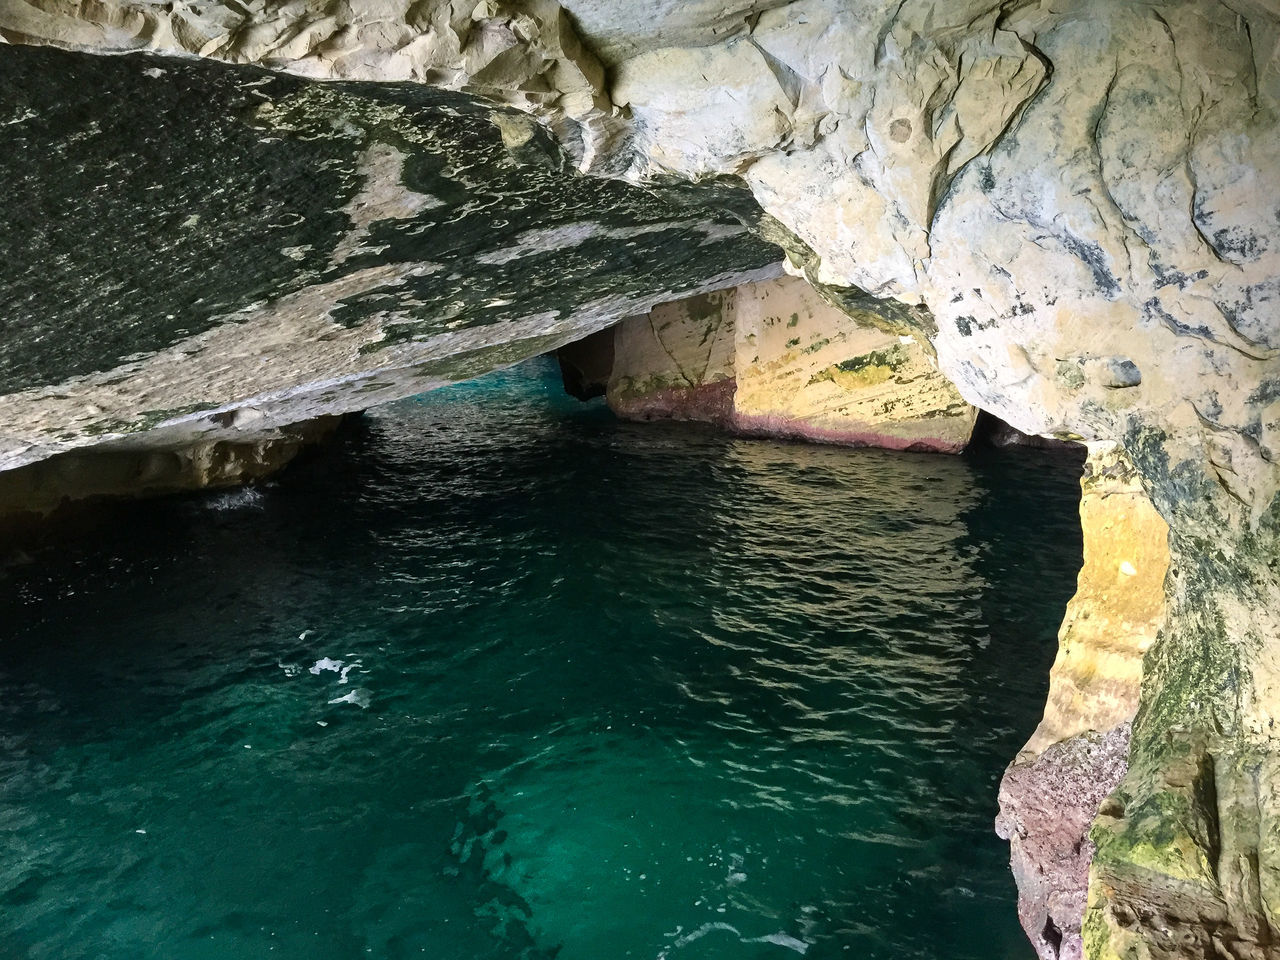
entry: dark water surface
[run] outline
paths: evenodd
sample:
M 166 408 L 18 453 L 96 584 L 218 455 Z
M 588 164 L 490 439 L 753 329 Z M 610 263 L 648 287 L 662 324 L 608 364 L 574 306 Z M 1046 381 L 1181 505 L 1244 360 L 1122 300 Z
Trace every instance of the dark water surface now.
M 563 397 L 544 363 L 373 412 L 346 440 L 258 490 L 103 508 L 92 527 L 37 550 L 0 579 L 0 956 L 28 958 L 438 958 L 442 960 L 761 960 L 786 957 L 966 960 L 1026 959 L 1003 845 L 991 832 L 998 776 L 1038 720 L 1058 622 L 1080 560 L 1075 465 L 1037 452 L 930 457 L 732 439 L 682 425 L 627 425 Z

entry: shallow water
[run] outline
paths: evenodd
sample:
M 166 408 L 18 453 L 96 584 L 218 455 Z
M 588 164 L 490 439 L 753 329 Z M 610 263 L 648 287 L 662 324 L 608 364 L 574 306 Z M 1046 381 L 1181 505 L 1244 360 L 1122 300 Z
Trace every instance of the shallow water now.
M 48 541 L 0 578 L 0 956 L 43 958 L 440 958 L 444 960 L 761 960 L 799 956 L 997 960 L 1032 956 L 1017 926 L 1005 845 L 991 833 L 999 773 L 1037 723 L 1059 619 L 1080 562 L 1075 463 L 1035 452 L 935 457 L 740 440 L 677 424 L 628 425 L 562 396 L 551 369 L 542 362 L 373 412 L 339 444 L 257 489 L 101 509 L 91 527 Z

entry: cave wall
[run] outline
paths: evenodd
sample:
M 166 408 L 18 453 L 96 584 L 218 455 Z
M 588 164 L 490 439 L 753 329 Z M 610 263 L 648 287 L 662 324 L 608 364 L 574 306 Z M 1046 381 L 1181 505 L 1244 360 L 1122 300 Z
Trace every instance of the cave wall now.
M 661 304 L 645 315 L 629 318 L 616 327 L 610 349 L 611 367 L 605 392 L 611 409 L 628 420 L 673 419 L 707 422 L 740 434 L 811 440 L 838 444 L 952 453 L 963 449 L 971 437 L 977 413 L 938 372 L 926 347 L 913 337 L 887 331 L 866 311 L 845 312 L 824 301 L 802 278 L 786 277 Z
M 863 446 L 952 453 L 962 450 L 971 437 L 977 413 L 939 372 L 927 346 L 912 336 L 886 331 L 868 311 L 843 312 L 824 301 L 805 281 L 792 277 L 748 286 L 738 301 L 735 318 L 736 392 L 734 396 L 734 425 L 741 432 Z
M 760 213 L 742 188 L 697 196 L 582 179 L 557 141 L 523 115 L 422 86 L 329 84 L 202 60 L 93 56 L 25 46 L 0 47 L 0 116 L 8 147 L 0 156 L 6 191 L 0 238 L 7 255 L 0 273 L 0 471 L 122 441 L 176 450 L 202 443 L 251 443 L 268 431 L 405 397 L 537 355 L 668 299 L 778 274 L 779 251 L 748 230 Z
M 1081 483 L 1080 517 L 1083 536 L 1083 564 L 1059 634 L 1059 649 L 1052 668 L 1046 708 L 1041 723 L 1005 773 L 1000 788 L 997 833 L 1010 841 L 1012 866 L 1019 888 L 1019 918 L 1041 960 L 1078 960 L 1084 955 L 1082 934 L 1089 869 L 1095 849 L 1088 832 L 1103 803 L 1126 773 L 1132 722 L 1138 707 L 1144 654 L 1157 639 L 1166 619 L 1164 583 L 1169 567 L 1168 527 L 1151 503 L 1131 462 L 1116 443 L 1091 443 Z
M 732 288 L 657 306 L 647 314 L 625 319 L 615 328 L 613 340 L 613 364 L 608 377 L 606 395 L 610 409 L 625 419 L 645 420 L 664 419 L 707 422 L 727 427 L 732 424 L 735 387 L 734 322 L 736 305 L 743 292 L 740 288 Z
M 157 446 L 125 440 L 72 451 L 0 473 L 0 526 L 34 523 L 71 504 L 103 498 L 131 498 L 235 486 L 270 477 L 287 467 L 303 450 L 331 439 L 345 418 L 330 416 L 258 432 L 244 431 L 238 439 L 199 440 L 177 445 L 167 442 Z

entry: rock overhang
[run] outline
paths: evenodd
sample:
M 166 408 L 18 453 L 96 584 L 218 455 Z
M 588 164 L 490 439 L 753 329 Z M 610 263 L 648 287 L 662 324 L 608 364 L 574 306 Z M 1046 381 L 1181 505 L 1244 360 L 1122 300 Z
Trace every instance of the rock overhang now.
M 30 47 L 6 47 L 0 61 L 0 106 L 10 147 L 0 159 L 12 188 L 5 220 L 4 350 L 0 357 L 0 465 L 11 467 L 72 448 L 106 442 L 163 445 L 196 433 L 211 437 L 359 409 L 550 350 L 662 299 L 776 273 L 780 251 L 750 232 L 758 212 L 743 190 L 701 195 L 582 178 L 554 138 L 523 114 L 456 93 L 405 83 L 323 83 L 255 68 L 149 55 L 105 57 Z

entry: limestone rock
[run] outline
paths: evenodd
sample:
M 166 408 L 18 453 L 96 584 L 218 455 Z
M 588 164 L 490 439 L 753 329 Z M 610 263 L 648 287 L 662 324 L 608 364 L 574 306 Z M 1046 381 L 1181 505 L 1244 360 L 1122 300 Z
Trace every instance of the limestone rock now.
M 0 38 L 11 43 L 45 44 L 100 53 L 149 52 L 210 58 L 234 64 L 256 64 L 310 78 L 425 84 L 475 94 L 531 112 L 560 127 L 584 164 L 590 164 L 615 131 L 617 118 L 603 90 L 604 68 L 574 32 L 561 6 L 553 0 L 381 0 L 376 4 L 351 0 L 286 0 L 268 3 L 122 0 L 72 6 L 48 0 L 9 0 L 0 9 Z
M 406 396 L 544 352 L 672 297 L 776 274 L 777 250 L 751 236 L 739 212 L 579 176 L 547 133 L 529 125 L 524 141 L 510 132 L 527 118 L 417 86 L 342 87 L 204 62 L 137 57 L 102 58 L 27 47 L 5 47 L 0 62 L 0 110 L 8 146 L 0 158 L 8 189 L 0 229 L 6 256 L 0 282 L 5 331 L 0 360 L 0 471 L 127 438 L 178 450 L 205 443 L 243 444 L 267 430 Z
M 1086 903 L 1089 866 L 1095 850 L 1087 835 L 1102 803 L 1125 775 L 1131 728 L 1127 722 L 1102 732 L 1090 731 L 1050 745 L 1040 753 L 1022 757 L 1007 770 L 1000 787 L 1001 812 L 996 822 L 997 834 L 1010 841 L 1011 864 L 1019 893 L 1019 920 L 1041 960 L 1081 960 L 1085 955 L 1081 930 Z
M 333 416 L 244 435 L 239 439 L 201 440 L 181 445 L 152 446 L 127 439 L 84 450 L 73 451 L 0 473 L 0 523 L 12 523 L 49 514 L 70 503 L 103 498 L 128 498 L 239 485 L 273 475 L 289 464 L 304 449 L 330 438 L 344 418 Z
M 846 314 L 823 301 L 810 286 L 797 278 L 743 287 L 735 309 L 736 391 L 734 398 L 734 425 L 739 431 L 865 446 L 957 453 L 969 443 L 978 411 L 962 399 L 949 381 L 939 374 L 928 352 L 911 336 L 884 332 L 864 310 Z
M 1050 675 L 1050 690 L 1043 720 L 1001 781 L 997 833 L 1010 840 L 1012 867 L 1019 887 L 1019 918 L 1042 960 L 1079 960 L 1084 956 L 1082 934 L 1088 872 L 1094 849 L 1087 835 L 1102 802 L 1126 774 L 1131 722 L 1137 711 L 1144 653 L 1156 640 L 1165 618 L 1164 580 L 1169 566 L 1168 529 L 1142 488 L 1134 468 L 1117 444 L 1091 444 L 1082 482 L 1080 512 L 1085 560 L 1059 635 L 1059 651 Z
M 12 0 L 0 6 L 0 37 L 110 52 L 141 48 L 219 58 L 322 77 L 424 83 L 479 92 L 525 109 L 553 129 L 579 168 L 636 180 L 741 178 L 805 253 L 796 263 L 816 286 L 852 301 L 878 296 L 930 338 L 941 371 L 965 398 L 1028 433 L 1121 443 L 1170 531 L 1167 628 L 1147 653 L 1128 771 L 1097 825 L 1085 943 L 1090 957 L 1268 956 L 1280 937 L 1280 799 L 1271 788 L 1280 753 L 1275 721 L 1280 709 L 1280 470 L 1275 459 L 1280 385 L 1280 67 L 1280 6 L 1272 0 L 1066 0 L 1054 4 L 984 0 L 813 0 L 639 5 L 605 0 L 503 4 L 494 2 L 294 0 L 277 3 Z M 472 371 L 513 356 L 512 338 L 551 347 L 605 326 L 595 320 L 468 334 Z M 421 286 L 418 276 L 325 271 L 340 231 L 359 228 L 343 217 L 330 227 L 319 266 L 326 297 L 352 302 Z M 7 425 L 20 409 L 34 411 L 18 443 L 40 457 L 54 441 L 32 428 L 79 431 L 98 391 L 70 400 L 33 396 L 0 414 Z M 326 368 L 340 381 L 360 376 L 349 363 L 315 353 L 307 384 Z M 306 393 L 281 365 L 259 379 Z M 20 134 L 27 105 L 10 103 L 6 134 Z M 614 316 L 647 314 L 647 305 L 613 301 Z M 336 193 L 334 215 L 358 192 L 353 182 Z M 502 120 L 510 144 L 523 138 L 517 120 Z M 394 263 L 438 262 L 397 253 Z M 150 235 L 172 237 L 181 221 Z M 272 303 L 298 290 L 272 289 Z
M 1092 444 L 1082 480 L 1080 509 L 1084 558 L 1075 594 L 1069 602 L 1059 636 L 1059 650 L 1050 675 L 1050 692 L 1043 720 L 1022 751 L 1023 756 L 1036 756 L 1050 745 L 1090 731 L 1107 731 L 1134 718 L 1138 705 L 1143 655 L 1156 640 L 1165 620 L 1164 582 L 1169 566 L 1168 526 L 1152 505 L 1131 462 L 1115 443 Z
M 665 419 L 702 421 L 727 426 L 732 424 L 735 386 L 734 307 L 742 291 L 731 289 L 658 306 L 646 315 L 628 319 L 616 328 L 613 347 L 614 361 L 607 392 L 609 406 L 621 417 L 640 420 Z
M 947 452 L 963 450 L 972 432 L 977 413 L 932 366 L 925 350 L 913 338 L 889 333 L 871 324 L 871 318 L 848 315 L 823 301 L 805 281 L 790 277 L 663 305 L 618 325 L 612 346 L 613 366 L 607 393 L 609 404 L 620 416 L 632 419 L 671 419 L 709 422 L 740 433 L 806 439 L 850 445 Z

